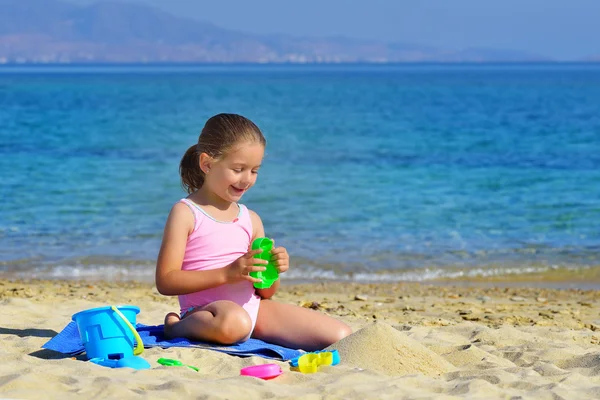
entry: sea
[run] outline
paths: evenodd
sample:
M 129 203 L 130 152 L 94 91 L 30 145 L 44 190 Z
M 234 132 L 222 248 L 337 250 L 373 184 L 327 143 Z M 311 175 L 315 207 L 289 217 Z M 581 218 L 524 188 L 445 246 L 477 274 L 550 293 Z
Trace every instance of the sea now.
M 177 170 L 181 156 L 196 141 L 206 119 L 219 112 L 239 113 L 251 119 L 262 129 L 269 143 L 257 183 L 241 201 L 260 215 L 268 235 L 291 254 L 291 268 L 281 279 L 293 281 L 422 282 L 450 279 L 487 279 L 565 271 L 577 274 L 600 267 L 600 64 L 435 64 L 357 65 L 20 65 L 0 66 L 0 275 L 7 278 L 152 281 L 166 217 L 174 203 L 185 196 Z

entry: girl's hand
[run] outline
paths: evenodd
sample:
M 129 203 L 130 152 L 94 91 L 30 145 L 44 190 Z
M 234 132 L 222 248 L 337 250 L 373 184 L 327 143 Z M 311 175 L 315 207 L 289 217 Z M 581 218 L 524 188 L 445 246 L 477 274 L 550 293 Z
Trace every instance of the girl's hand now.
M 261 279 L 254 278 L 248 274 L 251 272 L 258 271 L 266 271 L 266 266 L 256 266 L 253 264 L 259 264 L 266 265 L 268 261 L 253 257 L 262 252 L 261 248 L 256 250 L 250 250 L 227 267 L 226 276 L 227 282 L 233 283 L 245 280 L 249 281 L 253 283 L 262 282 Z
M 286 249 L 283 247 L 277 247 L 272 250 L 271 255 L 271 261 L 276 265 L 279 272 L 281 273 L 286 272 L 289 268 L 289 256 Z

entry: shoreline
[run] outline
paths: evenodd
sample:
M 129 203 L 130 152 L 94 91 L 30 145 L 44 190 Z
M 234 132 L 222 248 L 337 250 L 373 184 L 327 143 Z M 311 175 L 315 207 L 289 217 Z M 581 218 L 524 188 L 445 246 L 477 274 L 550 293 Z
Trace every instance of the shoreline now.
M 518 273 L 509 273 L 494 275 L 461 275 L 454 277 L 443 277 L 420 280 L 394 279 L 387 275 L 385 278 L 377 279 L 355 280 L 351 275 L 347 278 L 333 277 L 298 278 L 284 276 L 281 283 L 288 286 L 318 284 L 322 282 L 330 284 L 384 284 L 388 283 L 401 284 L 414 284 L 440 286 L 532 288 L 600 290 L 600 266 L 591 266 L 587 268 L 558 268 L 540 272 Z M 33 275 L 33 277 L 23 277 L 27 272 L 11 270 L 0 273 L 0 280 L 9 281 L 56 281 L 101 283 L 105 282 L 138 283 L 150 285 L 154 285 L 154 274 L 126 273 L 117 273 L 110 271 L 103 275 L 85 276 L 78 275 L 62 276 Z
M 563 289 L 578 288 L 589 290 L 600 290 L 600 264 L 577 265 L 511 264 L 495 264 L 476 267 L 453 265 L 446 266 L 391 269 L 377 269 L 367 273 L 363 271 L 346 270 L 329 265 L 292 265 L 291 270 L 282 276 L 282 282 L 288 285 L 305 284 L 315 284 L 320 282 L 373 284 L 391 282 L 398 283 L 416 283 L 433 285 L 530 287 Z M 74 265 L 52 266 L 22 264 L 5 262 L 0 279 L 21 280 L 33 279 L 40 280 L 65 280 L 99 282 L 104 281 L 136 282 L 154 283 L 154 275 L 155 261 L 137 261 L 113 260 L 115 263 L 99 264 L 90 259 L 86 263 Z
M 315 374 L 304 374 L 292 370 L 287 362 L 269 360 L 255 356 L 243 358 L 200 348 L 147 348 L 141 356 L 151 364 L 150 370 L 110 369 L 87 362 L 85 356 L 72 357 L 40 348 L 64 328 L 76 312 L 99 306 L 127 304 L 139 306 L 141 310 L 136 322 L 159 326 L 167 312 L 178 310 L 177 298 L 160 295 L 152 283 L 60 280 L 0 280 L 0 299 L 3 321 L 0 331 L 0 351 L 4 361 L 0 366 L 0 397 L 29 399 L 48 398 L 140 398 L 191 397 L 257 400 L 267 398 L 390 399 L 401 398 L 486 399 L 519 397 L 525 399 L 565 399 L 596 398 L 600 390 L 600 290 L 444 285 L 413 283 L 341 283 L 283 284 L 275 300 L 318 310 L 349 323 L 354 333 L 331 347 L 340 351 L 341 363 L 334 367 L 323 367 Z M 242 367 L 274 362 L 283 369 L 283 376 L 267 381 L 240 376 Z M 200 368 L 200 372 L 158 365 L 157 359 L 172 358 Z
M 590 289 L 491 285 L 474 284 L 469 285 L 452 282 L 422 283 L 409 282 L 397 283 L 370 283 L 323 282 L 319 283 L 283 283 L 274 300 L 285 302 L 319 310 L 338 317 L 349 317 L 357 324 L 379 319 L 394 324 L 408 322 L 432 325 L 442 324 L 451 321 L 457 322 L 468 321 L 497 326 L 508 322 L 518 325 L 568 326 L 573 329 L 589 329 L 600 332 L 600 318 L 596 311 L 600 306 L 600 290 Z M 165 296 L 158 293 L 153 283 L 129 281 L 108 282 L 104 281 L 66 280 L 12 280 L 0 279 L 0 302 L 13 298 L 26 299 L 34 303 L 45 303 L 49 298 L 53 301 L 65 301 L 77 299 L 93 302 L 124 304 L 149 301 L 178 308 L 177 296 Z M 150 322 L 160 325 L 163 320 Z

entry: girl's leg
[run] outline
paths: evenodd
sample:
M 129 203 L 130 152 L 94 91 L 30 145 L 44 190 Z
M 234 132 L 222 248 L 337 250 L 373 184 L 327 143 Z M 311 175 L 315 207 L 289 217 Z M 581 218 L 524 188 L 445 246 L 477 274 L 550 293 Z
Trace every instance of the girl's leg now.
M 169 313 L 165 318 L 164 324 L 165 336 L 169 338 L 183 337 L 192 340 L 213 342 L 223 344 L 232 344 L 244 340 L 249 336 L 252 326 L 252 322 L 249 315 L 242 307 L 235 303 L 230 301 L 220 300 L 209 304 L 203 307 L 194 309 L 188 312 L 182 320 L 176 313 Z
M 256 325 L 251 337 L 283 346 L 311 351 L 320 350 L 342 339 L 352 333 L 351 328 L 344 323 L 317 311 L 297 306 L 269 300 L 261 300 Z

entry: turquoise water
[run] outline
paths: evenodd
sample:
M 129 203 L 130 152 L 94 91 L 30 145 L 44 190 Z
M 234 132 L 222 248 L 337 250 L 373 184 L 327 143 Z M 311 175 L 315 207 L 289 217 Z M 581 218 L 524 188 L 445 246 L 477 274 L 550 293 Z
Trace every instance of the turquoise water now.
M 172 204 L 185 195 L 179 185 L 178 162 L 185 150 L 194 143 L 206 118 L 220 112 L 236 112 L 255 120 L 268 139 L 267 155 L 256 186 L 242 200 L 261 215 L 268 235 L 288 248 L 293 260 L 289 278 L 375 280 L 422 280 L 446 276 L 529 272 L 562 266 L 577 269 L 600 265 L 600 65 L 455 65 L 357 66 L 222 66 L 0 67 L 0 169 L 2 173 L 0 221 L 0 269 L 9 276 L 152 279 L 164 222 Z

